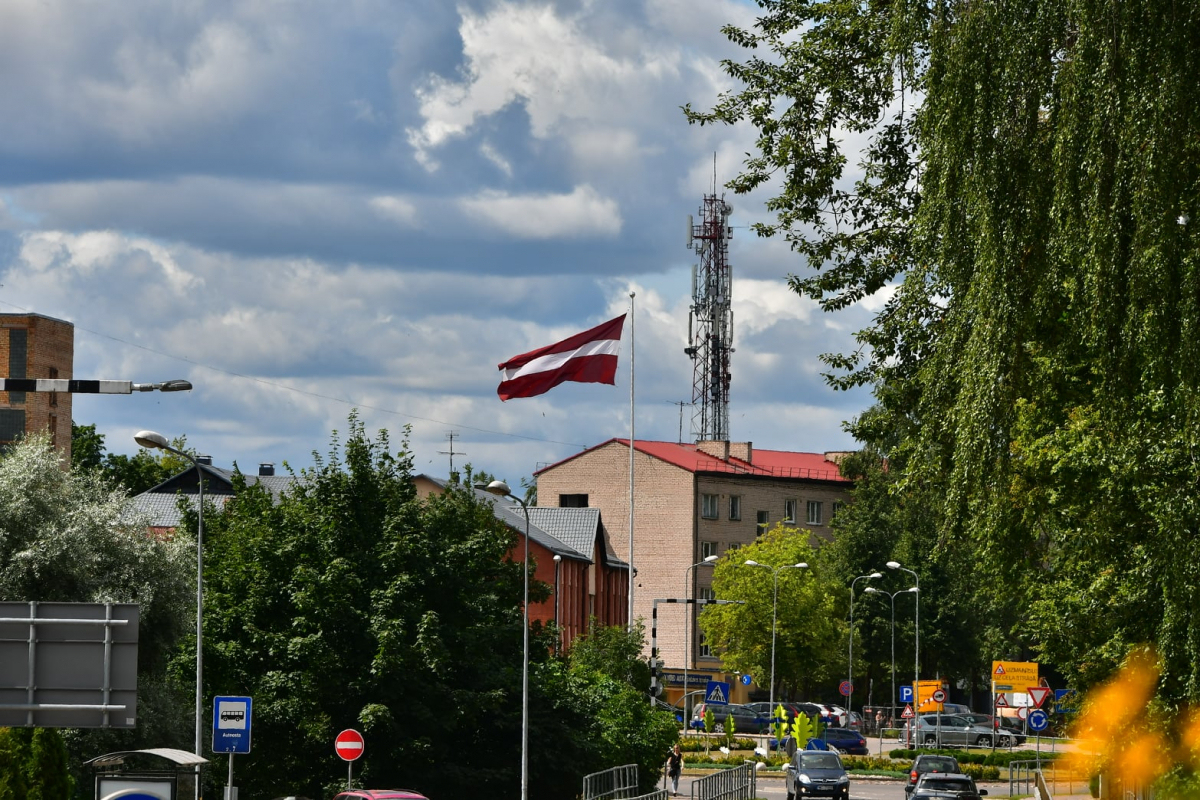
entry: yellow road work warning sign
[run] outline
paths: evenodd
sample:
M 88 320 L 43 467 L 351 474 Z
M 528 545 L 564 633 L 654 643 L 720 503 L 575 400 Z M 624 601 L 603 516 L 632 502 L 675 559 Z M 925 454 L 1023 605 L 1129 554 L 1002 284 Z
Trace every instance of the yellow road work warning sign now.
M 1039 685 L 1038 666 L 1036 662 L 992 661 L 991 677 L 993 684 L 993 692 L 1019 691 L 1024 692 L 1030 687 Z

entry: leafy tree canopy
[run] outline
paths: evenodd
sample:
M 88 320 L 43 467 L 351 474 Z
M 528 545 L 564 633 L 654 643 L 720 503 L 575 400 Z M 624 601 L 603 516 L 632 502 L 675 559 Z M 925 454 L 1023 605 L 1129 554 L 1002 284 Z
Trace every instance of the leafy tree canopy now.
M 1200 214 L 1200 7 L 1163 0 L 974 2 L 848 3 L 838 0 L 758 0 L 763 12 L 751 29 L 725 28 L 726 35 L 749 52 L 747 60 L 723 65 L 738 85 L 706 112 L 684 109 L 694 123 L 749 123 L 758 135 L 757 148 L 730 186 L 737 192 L 768 186 L 774 221 L 758 226 L 761 234 L 785 236 L 805 262 L 791 288 L 835 311 L 873 294 L 885 300 L 854 352 L 826 355 L 834 386 L 872 385 L 879 406 L 853 427 L 857 436 L 890 458 L 897 503 L 934 503 L 932 551 L 964 551 L 1026 614 L 1027 644 L 1082 689 L 1107 675 L 1138 642 L 1151 641 L 1163 663 L 1158 686 L 1166 701 L 1200 700 L 1200 621 L 1192 611 L 1200 564 L 1177 558 L 1200 536 L 1200 514 L 1194 501 L 1200 428 Z M 1000 622 L 997 645 L 1023 646 Z

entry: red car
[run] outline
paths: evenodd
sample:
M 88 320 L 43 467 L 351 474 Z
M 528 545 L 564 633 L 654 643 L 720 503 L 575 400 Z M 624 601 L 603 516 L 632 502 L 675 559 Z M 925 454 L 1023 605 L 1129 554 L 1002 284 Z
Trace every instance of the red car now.
M 386 790 L 376 789 L 356 789 L 343 792 L 335 796 L 332 800 L 430 800 L 423 795 L 415 791 L 399 789 L 390 789 Z

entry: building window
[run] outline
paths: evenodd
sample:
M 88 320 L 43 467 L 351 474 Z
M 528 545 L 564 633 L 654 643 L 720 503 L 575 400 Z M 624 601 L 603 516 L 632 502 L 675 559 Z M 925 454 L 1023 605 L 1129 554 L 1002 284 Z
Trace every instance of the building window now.
M 812 525 L 822 525 L 822 502 L 818 501 L 807 501 L 807 524 Z
M 25 411 L 21 409 L 0 409 L 0 442 L 13 442 L 25 432 Z
M 22 379 L 28 378 L 26 372 L 28 333 L 26 329 L 9 329 L 9 369 L 7 378 Z M 11 405 L 23 405 L 26 401 L 26 392 L 9 392 L 9 401 Z
M 845 505 L 844 501 L 836 501 L 832 503 L 831 514 L 831 520 L 836 518 L 840 512 L 844 509 Z
M 589 498 L 587 494 L 559 494 L 559 508 L 588 508 L 588 500 Z
M 697 588 L 697 599 L 710 600 L 715 599 L 715 592 L 711 586 L 702 586 Z
M 797 501 L 793 499 L 785 501 L 784 512 L 784 517 L 783 522 L 795 525 L 797 508 Z
M 699 657 L 706 658 L 713 658 L 714 656 L 710 646 L 707 642 L 703 630 L 699 630 Z
M 718 518 L 718 512 L 719 496 L 715 494 L 702 494 L 702 502 L 701 517 L 707 519 L 714 519 Z
M 769 523 L 769 512 L 764 510 L 759 510 L 756 515 L 757 517 L 757 523 L 756 535 L 761 536 L 767 531 Z
M 50 434 L 50 440 L 51 446 L 57 448 L 58 444 L 57 435 L 57 416 L 52 414 L 49 418 L 48 426 Z
M 729 498 L 729 519 L 733 521 L 737 521 L 741 519 L 741 497 L 736 495 L 731 495 Z
M 718 555 L 717 550 L 718 544 L 714 541 L 700 541 L 700 555 L 702 560 L 712 556 Z

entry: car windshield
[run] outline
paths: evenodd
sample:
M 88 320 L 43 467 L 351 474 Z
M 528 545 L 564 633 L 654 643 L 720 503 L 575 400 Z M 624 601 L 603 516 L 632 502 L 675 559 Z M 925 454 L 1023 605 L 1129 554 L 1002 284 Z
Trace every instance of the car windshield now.
M 939 772 L 954 771 L 958 769 L 958 764 L 956 760 L 949 757 L 935 756 L 921 759 L 918 765 L 918 771 L 925 772 Z
M 801 769 L 839 769 L 841 766 L 839 759 L 835 754 L 826 752 L 804 752 L 799 754 L 799 764 Z
M 942 792 L 953 792 L 958 793 L 962 792 L 973 793 L 973 788 L 969 780 L 957 778 L 945 778 L 933 776 L 925 778 L 922 782 L 919 788 L 927 790 Z

